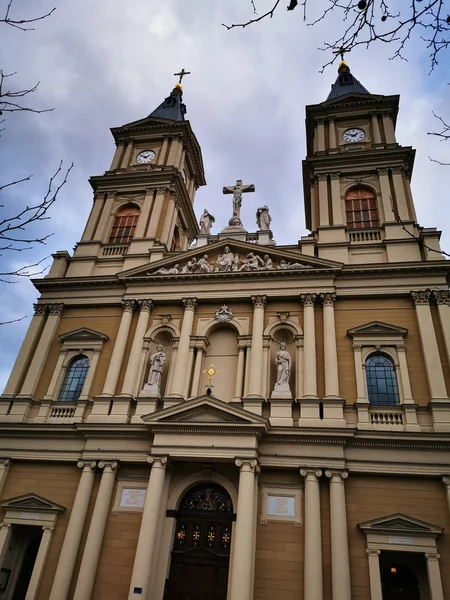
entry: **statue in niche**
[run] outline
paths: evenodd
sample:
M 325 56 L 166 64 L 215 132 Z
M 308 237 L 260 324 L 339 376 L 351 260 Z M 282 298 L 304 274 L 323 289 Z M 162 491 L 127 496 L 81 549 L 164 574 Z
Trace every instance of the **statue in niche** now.
M 197 261 L 197 265 L 196 272 L 201 274 L 213 272 L 213 266 L 209 263 L 207 254 L 206 254 Z
M 286 349 L 286 343 L 281 341 L 279 350 L 276 354 L 275 362 L 276 364 L 276 382 L 272 393 L 272 397 L 283 397 L 290 398 L 292 397 L 289 382 L 291 371 L 291 358 L 290 354 Z
M 272 260 L 268 254 L 264 255 L 264 269 L 270 270 L 274 270 L 275 268 Z
M 180 266 L 179 264 L 175 264 L 174 267 L 168 268 L 170 269 L 162 268 L 161 268 L 154 273 L 155 274 L 179 274 L 180 272 Z
M 160 396 L 160 391 L 163 371 L 166 358 L 166 354 L 164 353 L 162 345 L 158 345 L 155 353 L 151 355 L 149 363 L 150 367 L 147 381 L 140 395 Z
M 185 274 L 186 273 L 195 273 L 197 268 L 197 260 L 194 256 L 191 260 L 189 260 L 183 268 L 181 272 Z
M 227 272 L 231 271 L 236 270 L 237 262 L 238 262 L 237 257 L 235 257 L 228 246 L 226 246 L 223 254 L 218 256 L 216 267 L 216 271 L 223 272 Z
M 237 270 L 242 271 L 256 271 L 261 269 L 264 265 L 264 261 L 260 257 L 256 255 L 251 251 L 244 260 L 242 266 Z
M 260 231 L 261 230 L 270 230 L 271 217 L 269 213 L 269 208 L 265 205 L 258 208 L 256 214 L 256 223 Z
M 200 234 L 205 234 L 209 236 L 212 225 L 215 221 L 215 217 L 209 213 L 209 212 L 205 207 L 204 211 L 200 217 L 199 221 L 200 229 Z

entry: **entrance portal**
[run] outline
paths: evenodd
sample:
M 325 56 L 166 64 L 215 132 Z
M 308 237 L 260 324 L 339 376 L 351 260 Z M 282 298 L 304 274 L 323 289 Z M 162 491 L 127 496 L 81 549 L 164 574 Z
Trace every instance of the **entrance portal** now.
M 173 545 L 170 574 L 164 600 L 226 600 L 227 590 L 233 509 L 231 498 L 219 484 L 203 484 L 190 489 L 181 501 L 177 516 L 177 523 Z
M 413 572 L 406 566 L 401 564 L 392 564 L 385 568 L 382 577 L 383 600 L 421 600 L 419 588 L 417 579 Z
M 1 595 L 2 600 L 24 600 L 27 592 L 42 537 L 42 527 L 13 525 L 13 530 L 7 553 L 2 567 L 9 573 L 7 584 L 4 591 Z

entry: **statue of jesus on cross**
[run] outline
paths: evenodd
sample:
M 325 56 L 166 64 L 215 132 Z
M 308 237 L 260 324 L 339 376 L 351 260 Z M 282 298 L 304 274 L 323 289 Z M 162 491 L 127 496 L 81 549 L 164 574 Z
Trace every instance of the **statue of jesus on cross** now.
M 255 184 L 243 184 L 242 180 L 237 180 L 235 186 L 223 186 L 223 194 L 233 194 L 233 215 L 229 223 L 231 225 L 242 225 L 240 218 L 240 211 L 242 204 L 242 194 L 255 191 Z

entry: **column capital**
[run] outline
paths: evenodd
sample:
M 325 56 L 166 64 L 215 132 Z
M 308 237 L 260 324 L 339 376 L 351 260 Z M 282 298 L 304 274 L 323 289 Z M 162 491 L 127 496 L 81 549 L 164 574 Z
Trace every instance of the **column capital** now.
M 122 303 L 123 311 L 124 312 L 129 312 L 133 313 L 136 305 L 136 301 L 134 300 L 122 300 L 121 305 Z
M 366 552 L 369 556 L 377 556 L 377 558 L 380 554 L 381 553 L 379 549 L 373 548 L 368 548 L 367 547 Z
M 150 299 L 141 299 L 136 302 L 141 312 L 146 312 L 151 313 L 151 311 L 153 307 L 153 301 Z
M 6 469 L 10 469 L 9 468 L 12 462 L 10 458 L 1 458 L 0 461 L 0 468 Z
M 64 310 L 64 303 L 51 303 L 53 304 L 48 304 L 49 315 L 53 315 L 57 316 L 62 317 Z
M 318 478 L 322 476 L 322 470 L 313 468 L 312 468 L 305 467 L 300 469 L 300 475 L 304 477 L 309 477 L 307 476 L 312 475 L 317 478 Z
M 334 305 L 336 301 L 336 294 L 333 292 L 325 292 L 327 293 L 323 293 L 319 294 L 320 300 L 321 300 L 324 307 L 327 306 L 334 306 Z
M 193 297 L 189 298 L 182 298 L 182 303 L 186 312 L 186 310 L 192 310 L 194 313 L 198 306 L 198 302 L 197 298 Z
M 40 304 L 37 303 L 33 304 L 34 311 L 34 315 L 37 316 L 44 316 L 47 314 L 48 306 L 47 304 Z
M 392 167 L 391 170 L 392 174 L 402 174 L 404 169 L 402 168 L 404 167 Z
M 245 471 L 243 470 L 251 471 L 255 474 L 259 472 L 259 468 L 258 461 L 255 459 L 241 458 L 236 458 L 235 461 L 236 466 L 240 467 L 240 471 Z
M 42 526 L 43 533 L 44 532 L 46 532 L 53 533 L 55 529 L 54 526 L 44 525 L 46 526 Z
M 448 290 L 433 290 L 432 295 L 438 305 L 445 305 L 450 306 L 450 291 Z
M 92 470 L 96 468 L 97 463 L 94 461 L 85 461 L 81 460 L 77 462 L 77 467 L 84 470 Z
M 396 348 L 397 352 L 406 352 L 406 348 L 405 344 L 396 344 Z
M 362 345 L 354 344 L 352 345 L 354 352 L 362 352 Z
M 165 469 L 167 465 L 168 461 L 168 456 L 164 455 L 165 456 L 152 456 L 148 455 L 146 459 L 148 463 L 152 465 L 152 468 L 161 468 Z
M 253 295 L 255 296 L 251 296 L 252 305 L 254 309 L 257 308 L 264 308 L 267 304 L 267 296 L 265 295 Z
M 382 176 L 387 176 L 389 171 L 388 170 L 387 168 L 381 168 L 377 169 L 378 174 Z
M 437 552 L 435 553 L 425 553 L 425 556 L 428 561 L 434 560 L 432 561 L 438 561 L 440 557 L 440 556 Z
M 106 469 L 110 470 L 114 472 L 118 469 L 119 463 L 119 461 L 100 461 L 97 466 L 101 469 Z
M 313 293 L 308 293 L 306 294 L 301 294 L 300 296 L 300 300 L 304 308 L 305 307 L 314 307 L 314 304 L 317 297 L 317 294 Z
M 326 470 L 325 471 L 325 475 L 326 477 L 331 479 L 334 477 L 338 477 L 343 480 L 345 480 L 348 476 L 348 471 L 336 470 L 332 469 L 328 469 Z
M 330 173 L 330 179 L 333 180 L 339 180 L 340 178 L 340 172 L 332 172 L 334 173 Z
M 320 173 L 322 174 L 317 174 L 317 177 L 318 181 L 327 181 L 328 179 L 328 174 L 326 174 Z
M 450 491 L 450 475 L 446 475 L 442 477 L 442 480 L 447 491 Z
M 428 305 L 431 295 L 431 291 L 429 290 L 421 290 L 417 291 L 411 291 L 411 296 L 414 302 L 415 306 L 422 305 Z

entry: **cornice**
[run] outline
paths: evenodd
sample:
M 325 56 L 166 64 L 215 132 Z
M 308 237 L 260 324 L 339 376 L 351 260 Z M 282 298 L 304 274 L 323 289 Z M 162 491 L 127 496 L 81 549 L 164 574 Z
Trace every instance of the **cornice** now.
M 305 158 L 303 162 L 309 166 L 313 166 L 315 170 L 332 168 L 334 170 L 338 169 L 340 165 L 344 166 L 351 165 L 366 164 L 370 162 L 374 162 L 374 169 L 383 168 L 385 165 L 388 169 L 393 164 L 402 160 L 406 162 L 411 170 L 416 151 L 411 147 L 398 146 L 397 148 L 377 149 L 369 149 L 358 152 L 339 152 L 331 154 L 310 155 Z

